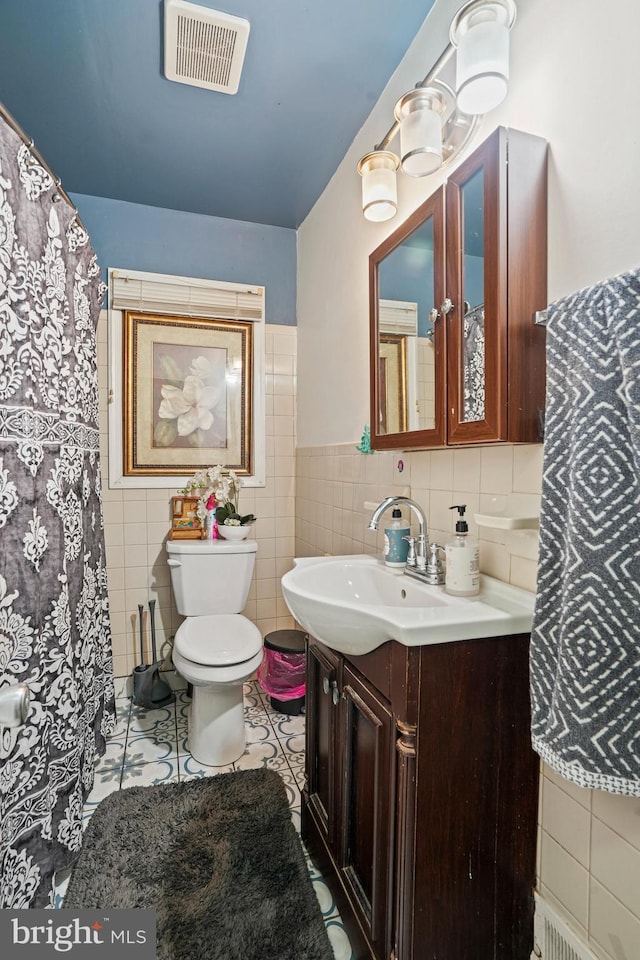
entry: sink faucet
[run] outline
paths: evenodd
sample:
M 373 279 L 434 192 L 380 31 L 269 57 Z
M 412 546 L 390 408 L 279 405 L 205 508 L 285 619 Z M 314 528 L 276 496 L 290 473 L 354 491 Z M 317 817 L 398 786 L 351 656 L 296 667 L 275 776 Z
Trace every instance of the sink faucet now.
M 421 507 L 411 499 L 403 496 L 392 496 L 384 499 L 375 510 L 367 527 L 372 530 L 377 530 L 382 514 L 389 508 L 393 506 L 399 506 L 403 504 L 411 508 L 418 518 L 419 529 L 415 554 L 415 565 L 418 570 L 424 570 L 426 565 L 427 549 L 427 524 L 426 517 Z M 409 558 L 413 553 L 410 549 Z

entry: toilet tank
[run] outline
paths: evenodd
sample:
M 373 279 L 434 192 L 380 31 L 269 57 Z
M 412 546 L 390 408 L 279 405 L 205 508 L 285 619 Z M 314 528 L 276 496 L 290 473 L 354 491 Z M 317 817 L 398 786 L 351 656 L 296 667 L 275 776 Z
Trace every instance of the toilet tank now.
M 202 616 L 216 614 L 241 613 L 245 606 L 252 579 L 258 542 L 251 540 L 234 541 L 216 540 L 196 540 L 174 541 L 168 540 L 166 546 L 174 596 L 178 612 L 184 616 Z

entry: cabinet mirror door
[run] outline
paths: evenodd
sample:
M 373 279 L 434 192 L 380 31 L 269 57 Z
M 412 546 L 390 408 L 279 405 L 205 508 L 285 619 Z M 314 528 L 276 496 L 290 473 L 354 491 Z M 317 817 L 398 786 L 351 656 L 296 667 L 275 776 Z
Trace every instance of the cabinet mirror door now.
M 499 159 L 500 142 L 492 137 L 450 176 L 447 186 L 447 294 L 454 303 L 447 320 L 448 380 L 448 443 L 505 438 L 504 403 L 506 384 L 506 302 L 499 292 L 507 287 L 499 272 L 505 270 L 504 242 L 506 227 L 506 206 L 498 200 L 504 194 L 498 182 L 502 166 Z
M 438 309 L 444 298 L 444 187 L 427 201 L 370 256 L 371 400 L 371 435 L 373 449 L 393 449 L 405 444 L 409 446 L 440 444 L 444 442 L 445 330 Z
M 462 390 L 461 422 L 482 422 L 485 418 L 486 383 L 485 370 L 484 328 L 485 308 L 484 283 L 484 171 L 481 167 L 460 187 L 460 196 L 462 235 L 462 312 L 461 320 L 463 348 L 460 355 Z

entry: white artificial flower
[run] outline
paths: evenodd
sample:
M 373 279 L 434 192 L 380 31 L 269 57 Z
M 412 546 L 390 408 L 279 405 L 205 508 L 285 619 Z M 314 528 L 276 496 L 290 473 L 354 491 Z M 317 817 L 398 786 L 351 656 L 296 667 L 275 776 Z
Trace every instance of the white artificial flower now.
M 177 420 L 177 430 L 179 436 L 187 436 L 197 429 L 209 430 L 213 423 L 213 415 L 211 411 L 218 399 L 219 391 L 212 387 L 205 387 L 201 379 L 195 376 L 186 376 L 183 389 L 168 385 L 161 386 L 162 399 L 158 412 L 159 419 Z
M 196 494 L 198 498 L 197 516 L 203 521 L 210 512 L 207 508 L 207 504 L 211 496 L 215 498 L 218 507 L 224 507 L 231 503 L 234 512 L 238 512 L 238 499 L 243 480 L 232 470 L 225 472 L 221 464 L 196 472 L 180 493 L 184 495 L 191 495 Z M 228 526 L 241 526 L 241 520 L 228 518 L 223 523 Z
M 190 374 L 201 379 L 203 381 L 207 380 L 211 373 L 211 362 L 201 355 L 192 361 L 190 369 Z

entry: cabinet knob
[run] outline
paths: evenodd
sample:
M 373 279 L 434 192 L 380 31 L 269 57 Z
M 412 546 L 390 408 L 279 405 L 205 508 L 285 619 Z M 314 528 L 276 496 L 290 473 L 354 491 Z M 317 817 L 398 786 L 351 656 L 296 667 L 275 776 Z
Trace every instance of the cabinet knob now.
M 437 321 L 443 316 L 445 316 L 454 309 L 454 304 L 450 298 L 445 298 L 440 308 L 440 312 L 435 306 L 429 312 L 429 319 L 432 324 L 435 325 Z
M 332 700 L 334 705 L 338 704 L 341 698 L 340 691 L 339 691 L 337 682 L 333 680 L 332 687 Z
M 330 690 L 330 683 L 328 677 L 324 676 L 322 680 L 322 689 L 325 694 L 328 694 Z

